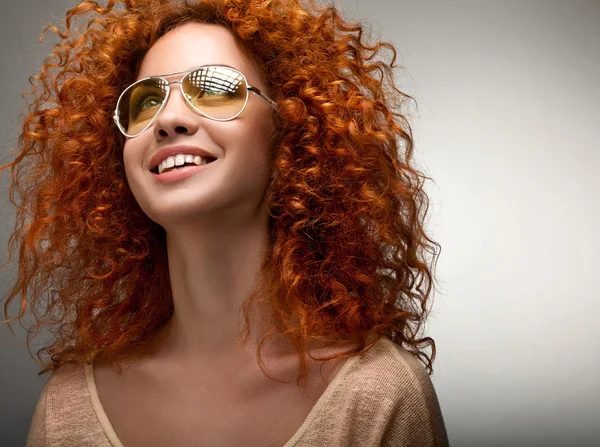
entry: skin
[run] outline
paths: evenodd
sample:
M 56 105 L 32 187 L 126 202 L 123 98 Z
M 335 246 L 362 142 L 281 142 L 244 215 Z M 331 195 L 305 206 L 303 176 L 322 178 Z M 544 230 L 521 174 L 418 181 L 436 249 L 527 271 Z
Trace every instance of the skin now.
M 248 295 L 259 269 L 261 253 L 267 248 L 268 216 L 266 209 L 266 193 L 272 168 L 269 152 L 270 139 L 274 131 L 272 110 L 266 102 L 251 93 L 245 111 L 235 119 L 225 122 L 214 121 L 195 112 L 185 103 L 177 84 L 172 84 L 172 91 L 166 106 L 153 125 L 139 136 L 127 139 L 123 151 L 125 170 L 130 188 L 143 211 L 166 230 L 168 259 L 174 304 L 174 315 L 163 331 L 158 335 L 154 354 L 173 361 L 196 364 L 207 358 L 216 365 L 231 358 L 255 359 L 256 343 L 252 342 L 242 350 L 238 337 L 241 324 L 238 318 L 238 307 Z M 144 57 L 137 79 L 176 72 L 207 64 L 225 64 L 237 68 L 246 76 L 248 83 L 266 91 L 255 65 L 236 43 L 230 31 L 218 25 L 199 23 L 188 23 L 168 32 L 153 45 Z M 149 159 L 163 147 L 180 144 L 202 147 L 219 158 L 209 169 L 173 183 L 161 184 L 154 179 L 148 168 Z M 180 80 L 183 75 L 174 75 L 167 80 Z

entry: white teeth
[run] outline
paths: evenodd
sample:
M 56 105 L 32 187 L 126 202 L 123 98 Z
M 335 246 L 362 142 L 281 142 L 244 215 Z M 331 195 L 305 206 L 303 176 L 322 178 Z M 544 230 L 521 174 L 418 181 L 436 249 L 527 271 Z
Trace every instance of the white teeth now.
M 206 164 L 206 158 L 199 156 L 195 156 L 187 154 L 178 154 L 174 157 L 170 156 L 161 162 L 158 168 L 158 173 L 161 174 L 165 169 L 170 168 L 176 166 L 181 166 L 187 163 L 193 163 L 197 165 L 202 165 Z

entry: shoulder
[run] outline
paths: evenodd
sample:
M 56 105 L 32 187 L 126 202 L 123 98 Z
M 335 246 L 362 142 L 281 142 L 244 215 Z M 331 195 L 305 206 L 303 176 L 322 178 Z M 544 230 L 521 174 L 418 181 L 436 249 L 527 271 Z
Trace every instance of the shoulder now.
M 55 408 L 65 405 L 70 406 L 76 405 L 76 402 L 80 401 L 82 394 L 87 394 L 87 389 L 85 373 L 85 366 L 82 364 L 64 364 L 52 372 L 43 388 L 38 405 L 44 404 L 46 412 L 49 412 Z
M 431 403 L 437 405 L 437 397 L 430 376 L 425 367 L 416 357 L 407 350 L 396 344 L 389 337 L 384 337 L 380 346 L 380 351 L 377 353 L 379 358 L 377 365 L 389 369 L 392 373 L 392 379 L 390 384 L 395 392 L 404 391 L 411 391 L 415 397 L 419 397 L 425 404 Z
M 376 408 L 380 415 L 381 445 L 448 446 L 445 426 L 436 392 L 429 375 L 423 364 L 410 352 L 394 343 L 389 337 L 384 336 L 370 349 L 362 354 L 351 366 L 347 372 L 349 382 L 361 397 L 366 408 Z
M 385 337 L 382 347 L 388 352 L 390 357 L 389 361 L 390 369 L 395 372 L 396 380 L 390 384 L 390 390 L 394 404 L 390 409 L 388 425 L 382 439 L 382 445 L 387 446 L 403 445 L 444 447 L 449 445 L 445 425 L 436 391 L 425 367 L 414 355 Z
M 60 367 L 51 373 L 43 388 L 33 413 L 27 439 L 27 447 L 32 447 L 45 446 L 52 435 L 54 420 L 54 416 L 58 411 L 66 409 L 73 399 L 74 394 L 77 394 L 77 387 L 82 385 L 83 370 L 81 365 L 67 364 Z
M 47 383 L 47 386 L 54 388 L 68 389 L 67 390 L 76 388 L 78 385 L 85 384 L 85 364 L 77 363 L 79 364 L 71 363 L 61 365 L 58 369 L 57 369 L 51 373 Z
M 433 386 L 425 368 L 413 355 L 384 336 L 367 350 L 347 360 L 315 406 L 305 423 L 305 429 L 299 431 L 286 447 L 318 445 L 345 445 L 349 446 L 366 445 L 390 447 L 404 446 L 419 447 L 447 447 L 448 443 L 444 424 Z
M 357 379 L 371 391 L 387 392 L 396 397 L 406 396 L 405 391 L 413 391 L 421 394 L 433 391 L 433 386 L 425 367 L 409 351 L 394 343 L 388 336 L 383 336 L 369 349 L 356 358 L 347 372 L 348 376 Z
M 84 445 L 79 443 L 85 440 L 89 446 L 101 445 L 105 438 L 94 409 L 88 385 L 88 374 L 92 372 L 89 364 L 66 364 L 53 371 L 45 384 L 33 415 L 28 436 L 27 447 L 34 447 L 46 445 L 46 441 L 59 441 L 64 445 Z

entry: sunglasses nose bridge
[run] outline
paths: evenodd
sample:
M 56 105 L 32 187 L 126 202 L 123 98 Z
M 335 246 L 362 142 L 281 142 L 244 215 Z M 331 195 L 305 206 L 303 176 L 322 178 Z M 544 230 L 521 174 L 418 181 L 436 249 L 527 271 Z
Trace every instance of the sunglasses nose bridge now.
M 181 80 L 177 81 L 167 81 L 167 85 L 169 88 L 169 90 L 171 90 L 171 84 L 180 84 L 180 89 L 182 92 L 183 94 L 182 85 L 183 81 Z M 168 92 L 170 93 L 172 92 Z
M 183 79 L 181 80 L 171 81 L 167 81 L 167 85 L 169 89 L 168 95 L 167 102 L 169 101 L 172 94 L 173 93 L 171 89 L 171 84 L 180 84 L 180 86 L 179 90 L 182 95 L 185 102 L 187 102 L 185 97 L 185 93 L 183 90 Z M 166 108 L 167 104 L 165 102 L 164 106 L 159 113 L 160 114 Z

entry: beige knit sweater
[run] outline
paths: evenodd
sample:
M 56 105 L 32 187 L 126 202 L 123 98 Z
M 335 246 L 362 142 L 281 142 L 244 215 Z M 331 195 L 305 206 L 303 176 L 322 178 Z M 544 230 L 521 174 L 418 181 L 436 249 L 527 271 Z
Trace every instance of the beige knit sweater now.
M 449 446 L 446 431 L 436 394 L 425 368 L 407 351 L 394 343 L 387 337 L 383 337 L 368 351 L 345 362 L 296 433 L 283 447 L 366 447 L 383 446 L 394 447 Z M 118 438 L 100 403 L 95 385 L 92 365 L 67 364 L 52 373 L 43 389 L 33 415 L 26 447 L 124 447 Z

